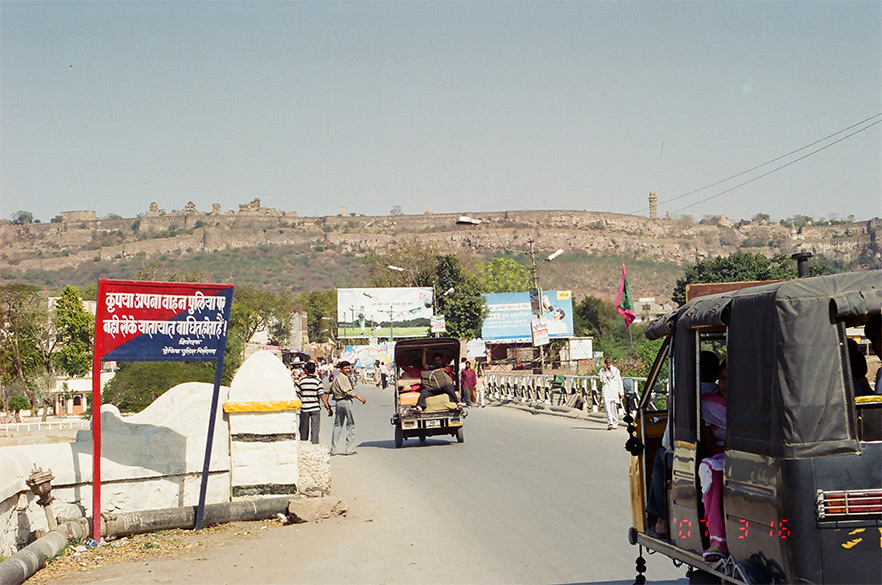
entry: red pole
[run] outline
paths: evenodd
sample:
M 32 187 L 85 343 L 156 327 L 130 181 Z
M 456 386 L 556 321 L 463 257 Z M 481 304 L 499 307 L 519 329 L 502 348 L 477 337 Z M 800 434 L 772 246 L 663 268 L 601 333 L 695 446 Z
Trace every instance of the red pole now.
M 101 364 L 101 356 L 100 352 L 102 332 L 102 324 L 100 319 L 96 319 L 94 342 L 92 374 L 92 436 L 93 440 L 92 467 L 92 537 L 97 543 L 101 538 L 101 420 L 100 413 L 101 407 L 101 386 L 100 382 Z M 104 302 L 104 282 L 99 279 L 98 303 Z M 96 313 L 101 314 L 100 308 Z

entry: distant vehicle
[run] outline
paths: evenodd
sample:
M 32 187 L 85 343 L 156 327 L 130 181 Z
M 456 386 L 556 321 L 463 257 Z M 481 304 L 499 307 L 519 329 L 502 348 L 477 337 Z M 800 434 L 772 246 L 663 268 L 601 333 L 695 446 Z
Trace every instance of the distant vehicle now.
M 652 368 L 635 417 L 628 420 L 632 519 L 629 540 L 640 548 L 637 583 L 645 582 L 643 548 L 692 567 L 691 577 L 739 583 L 880 583 L 882 564 L 882 395 L 856 397 L 846 340 L 846 327 L 860 326 L 882 310 L 882 272 L 867 271 L 778 282 L 696 298 L 650 324 L 646 337 L 665 340 Z M 722 498 L 728 555 L 709 563 L 701 554 L 708 546 L 697 470 L 707 448 L 700 437 L 698 359 L 701 350 L 710 350 L 727 358 L 726 432 Z M 666 486 L 668 537 L 650 536 L 656 519 L 645 510 L 656 452 L 660 449 L 667 428 L 673 453 Z
M 427 399 L 427 409 L 418 413 L 416 407 L 419 392 L 412 389 L 414 385 L 422 383 L 420 379 L 408 375 L 403 368 L 421 365 L 424 349 L 430 356 L 436 353 L 441 353 L 445 364 L 452 364 L 453 371 L 451 376 L 454 386 L 458 388 L 459 378 L 457 368 L 459 363 L 460 349 L 460 341 L 452 338 L 421 338 L 397 341 L 394 350 L 394 412 L 390 423 L 395 427 L 394 436 L 396 449 L 402 447 L 405 440 L 418 437 L 421 442 L 426 441 L 427 437 L 448 435 L 455 438 L 460 443 L 464 442 L 463 426 L 467 413 L 457 406 L 449 408 L 444 394 Z

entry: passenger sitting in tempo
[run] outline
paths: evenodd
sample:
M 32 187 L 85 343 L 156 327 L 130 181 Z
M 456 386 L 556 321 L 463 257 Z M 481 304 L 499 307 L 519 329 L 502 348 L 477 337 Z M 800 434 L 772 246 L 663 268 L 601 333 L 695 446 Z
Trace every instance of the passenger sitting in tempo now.
M 646 511 L 657 519 L 655 525 L 647 530 L 648 536 L 665 540 L 669 537 L 667 506 L 667 483 L 670 478 L 670 473 L 673 457 L 671 438 L 671 420 L 668 419 L 662 439 L 662 446 L 656 451 L 647 499 Z M 716 380 L 720 374 L 720 362 L 716 354 L 710 351 L 705 350 L 700 352 L 699 361 L 700 392 L 702 396 L 709 393 L 717 392 Z
M 428 348 L 423 347 L 422 361 L 422 369 L 418 369 L 412 366 L 402 366 L 402 370 L 409 375 L 420 379 L 419 389 L 420 395 L 416 408 L 419 412 L 426 408 L 426 399 L 430 396 L 446 393 L 451 403 L 458 404 L 453 383 L 453 375 L 452 368 L 445 363 L 443 355 L 439 352 L 435 352 L 432 357 L 433 364 L 427 364 Z M 439 378 L 440 382 L 430 382 L 428 377 L 423 374 L 432 371 L 442 370 L 445 376 L 438 375 L 431 377 L 431 381 Z M 417 385 L 413 385 L 412 389 L 417 389 Z
M 728 556 L 722 497 L 727 420 L 726 414 L 727 368 L 725 360 L 721 363 L 718 384 L 718 392 L 712 392 L 701 395 L 702 445 L 705 453 L 709 455 L 699 463 L 699 477 L 709 536 L 709 547 L 703 554 L 706 561 L 714 562 Z

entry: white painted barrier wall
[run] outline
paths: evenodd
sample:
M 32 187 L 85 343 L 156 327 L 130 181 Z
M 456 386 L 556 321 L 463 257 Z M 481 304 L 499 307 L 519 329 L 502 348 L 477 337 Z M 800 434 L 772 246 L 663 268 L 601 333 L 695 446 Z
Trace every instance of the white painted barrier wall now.
M 102 406 L 102 511 L 110 513 L 197 505 L 206 443 L 212 386 L 206 383 L 185 383 L 170 389 L 143 411 L 135 415 L 122 417 L 113 405 Z M 13 446 L 0 448 L 0 555 L 9 556 L 26 544 L 36 529 L 47 530 L 46 517 L 25 482 L 35 465 L 51 470 L 54 476 L 52 509 L 56 516 L 91 516 L 92 446 L 91 430 L 82 430 L 73 443 Z M 259 352 L 248 359 L 236 375 L 230 387 L 259 388 L 261 400 L 272 401 L 292 401 L 293 385 L 283 364 L 268 352 Z M 232 491 L 229 418 L 220 407 L 217 414 L 206 503 L 231 501 Z M 263 459 L 261 466 L 250 465 L 248 484 L 273 484 L 284 482 L 290 489 L 298 483 L 298 440 L 288 442 L 274 461 Z M 283 414 L 282 428 L 287 432 L 297 433 L 297 411 L 289 408 Z M 230 388 L 221 387 L 220 405 L 229 402 Z M 260 379 L 256 385 L 251 377 Z

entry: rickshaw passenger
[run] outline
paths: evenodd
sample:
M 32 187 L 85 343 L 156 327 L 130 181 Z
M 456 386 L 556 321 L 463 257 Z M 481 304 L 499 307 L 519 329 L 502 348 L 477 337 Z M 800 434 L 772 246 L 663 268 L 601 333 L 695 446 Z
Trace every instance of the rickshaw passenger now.
M 864 329 L 864 333 L 870 342 L 870 348 L 877 357 L 882 358 L 882 314 L 874 314 L 869 319 L 865 325 Z M 876 371 L 874 390 L 874 394 L 882 394 L 882 386 L 879 385 L 882 380 L 882 366 Z
M 452 369 L 449 365 L 445 364 L 443 355 L 439 352 L 435 352 L 432 357 L 432 366 L 427 363 L 427 356 L 428 348 L 424 346 L 422 357 L 422 369 L 418 369 L 410 366 L 402 366 L 402 370 L 409 375 L 419 378 L 422 372 L 425 371 L 443 368 L 452 379 Z M 457 403 L 454 386 L 452 384 L 448 384 L 438 389 L 429 389 L 420 384 L 419 386 L 420 396 L 416 408 L 419 412 L 426 408 L 426 399 L 430 396 L 443 393 L 447 394 L 449 399 L 453 404 Z M 415 384 L 413 389 L 417 389 Z
M 668 471 L 672 466 L 672 452 L 670 438 L 670 419 L 668 419 L 663 436 L 662 445 L 656 452 L 647 500 L 646 511 L 657 518 L 655 526 L 648 530 L 648 535 L 654 538 L 668 539 L 667 489 Z M 720 372 L 720 361 L 716 354 L 710 351 L 705 350 L 700 352 L 699 364 L 700 391 L 702 396 L 712 393 L 716 393 L 718 388 L 716 381 Z
M 850 337 L 847 341 L 847 345 L 852 376 L 852 380 L 855 396 L 865 396 L 874 394 L 873 389 L 871 388 L 867 379 L 868 368 L 866 360 L 860 350 L 858 344 Z
M 709 457 L 703 458 L 699 466 L 699 477 L 709 536 L 709 548 L 703 553 L 704 559 L 713 562 L 728 555 L 722 501 L 724 454 L 726 431 L 726 408 L 727 370 L 725 360 L 720 369 L 718 385 L 719 394 L 714 392 L 701 395 L 702 445 Z

